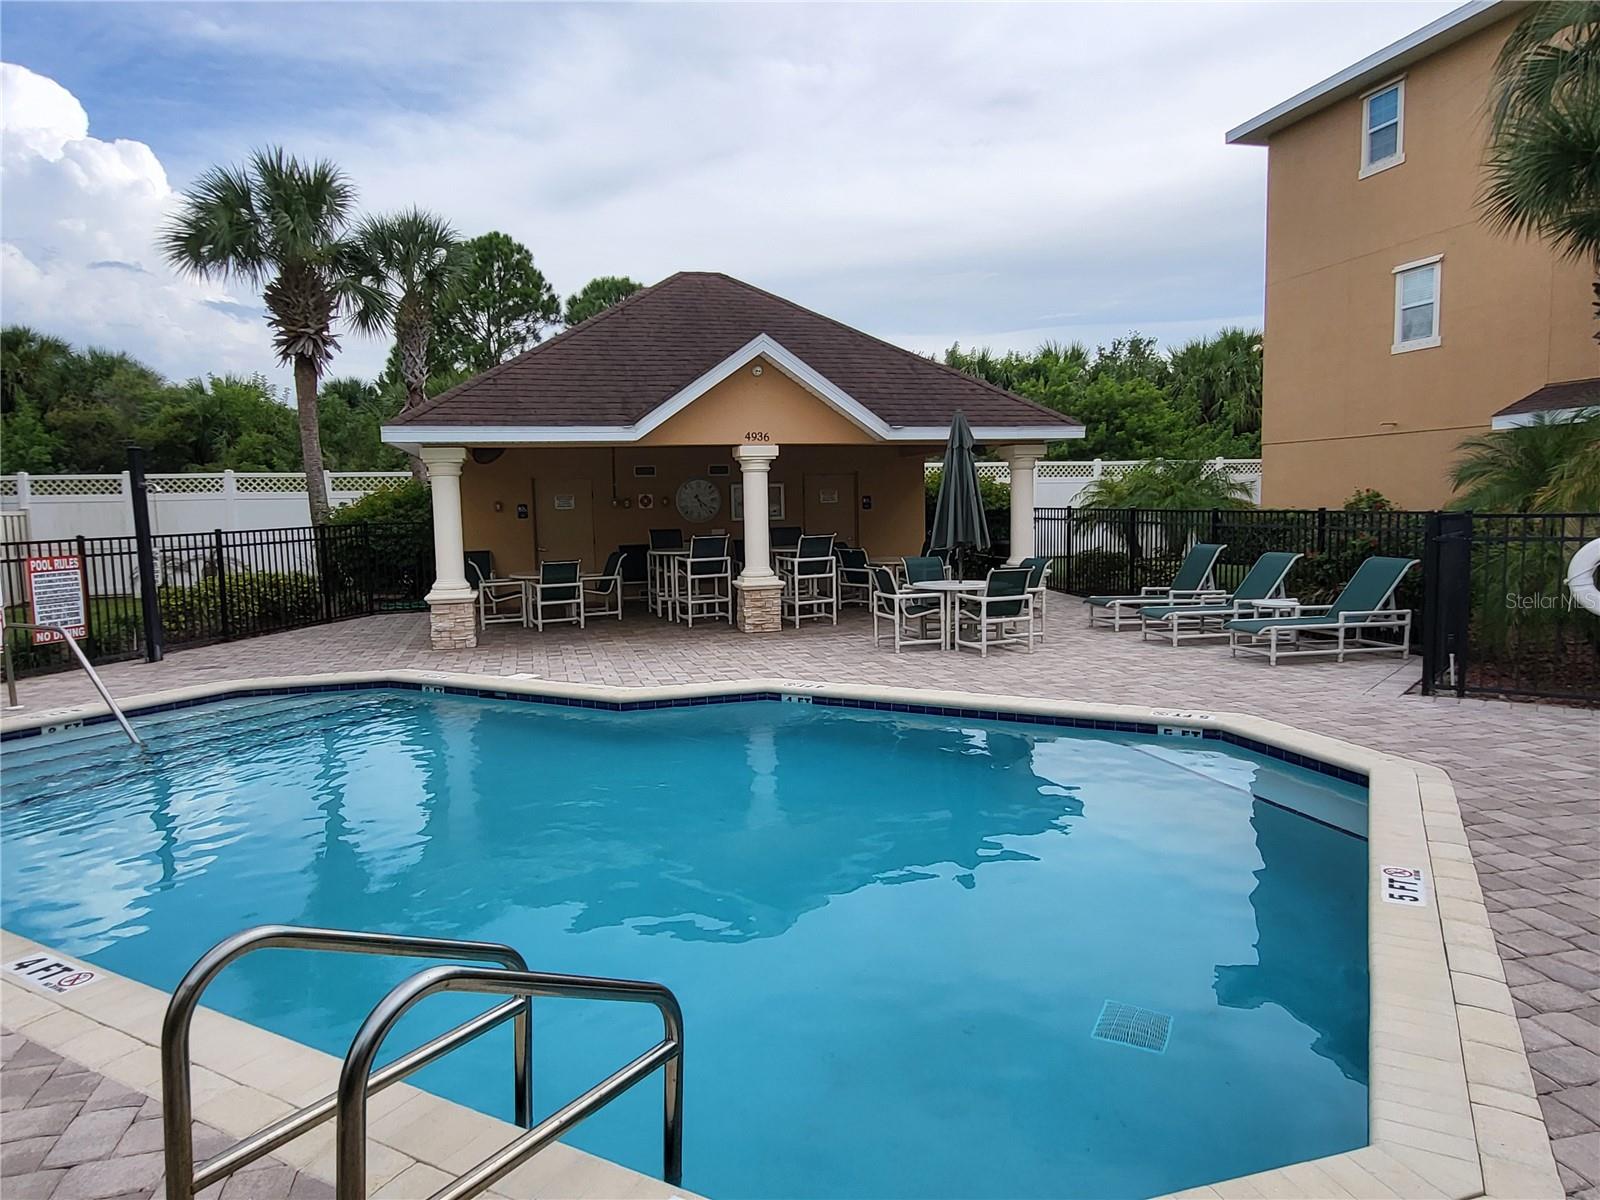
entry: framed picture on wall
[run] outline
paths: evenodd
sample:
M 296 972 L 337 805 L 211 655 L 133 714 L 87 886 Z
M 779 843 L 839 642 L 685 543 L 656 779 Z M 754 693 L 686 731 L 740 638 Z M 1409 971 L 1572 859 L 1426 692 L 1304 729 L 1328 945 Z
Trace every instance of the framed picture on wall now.
M 784 484 L 768 483 L 769 520 L 783 520 L 786 516 Z M 744 514 L 742 488 L 742 484 L 732 484 L 731 489 L 731 520 L 741 521 Z

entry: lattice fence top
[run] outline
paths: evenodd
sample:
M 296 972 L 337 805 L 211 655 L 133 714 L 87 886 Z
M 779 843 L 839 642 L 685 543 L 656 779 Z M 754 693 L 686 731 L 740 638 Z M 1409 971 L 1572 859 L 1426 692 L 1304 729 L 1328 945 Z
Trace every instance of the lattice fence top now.
M 366 494 L 398 488 L 413 478 L 409 472 L 394 472 L 350 473 L 338 472 L 330 474 L 330 486 L 332 491 Z
M 302 493 L 307 490 L 304 473 L 236 473 L 234 477 L 236 490 L 240 494 L 275 494 Z
M 121 496 L 123 483 L 120 475 L 50 475 L 46 476 L 29 476 L 28 483 L 30 493 L 35 496 Z
M 224 479 L 222 475 L 208 474 L 175 474 L 167 473 L 149 475 L 146 480 L 150 488 L 161 494 L 190 494 L 221 495 L 224 490 Z
M 1040 479 L 1071 479 L 1120 478 L 1144 464 L 1142 460 L 1039 460 L 1036 467 L 1036 476 Z M 1228 477 L 1243 480 L 1259 479 L 1261 472 L 1260 459 L 1210 460 Z M 1011 464 L 1005 462 L 979 462 L 977 466 L 980 477 L 1000 482 L 1009 481 Z M 942 463 L 935 461 L 925 464 L 925 473 L 930 475 L 941 469 Z
M 0 476 L 0 496 L 15 497 L 19 491 L 18 481 L 15 476 Z

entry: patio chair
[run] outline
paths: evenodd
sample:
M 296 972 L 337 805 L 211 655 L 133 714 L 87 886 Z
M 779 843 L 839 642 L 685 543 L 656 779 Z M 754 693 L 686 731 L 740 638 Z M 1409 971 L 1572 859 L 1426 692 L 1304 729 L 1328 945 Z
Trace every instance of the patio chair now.
M 681 530 L 673 528 L 649 529 L 649 550 L 675 550 L 684 548 L 684 536 Z
M 907 645 L 944 645 L 946 635 L 943 597 L 924 592 L 901 590 L 891 569 L 879 566 L 869 569 L 873 585 L 870 605 L 873 617 L 874 646 L 882 645 L 881 622 L 887 620 L 891 623 L 895 652 Z M 938 624 L 935 636 L 928 635 L 928 622 L 931 618 Z
M 907 583 L 940 581 L 948 578 L 948 568 L 943 560 L 934 556 L 909 556 L 902 559 L 903 568 Z
M 1140 608 L 1161 604 L 1206 603 L 1221 603 L 1228 594 L 1213 586 L 1212 573 L 1225 544 L 1196 543 L 1188 552 L 1169 586 L 1146 586 L 1135 596 L 1092 596 L 1084 598 L 1083 603 L 1089 606 L 1089 623 L 1092 628 L 1100 615 L 1109 615 L 1112 629 L 1119 632 L 1124 618 L 1132 619 Z
M 1035 637 L 1032 612 L 1033 599 L 1030 589 L 1031 571 L 1025 567 L 1003 567 L 990 570 L 985 590 L 980 593 L 957 593 L 956 598 L 956 620 L 954 639 L 956 645 L 978 648 L 984 658 L 992 645 L 1026 644 L 1031 653 Z M 963 639 L 963 630 L 975 630 L 976 640 Z
M 620 548 L 609 555 L 603 568 L 599 573 L 581 575 L 584 616 L 614 616 L 620 621 L 623 615 L 625 577 L 623 566 L 629 556 Z
M 542 632 L 546 624 L 575 623 L 584 628 L 584 600 L 581 579 L 581 564 L 579 560 L 541 562 L 537 579 L 526 583 L 529 599 L 528 624 Z M 547 609 L 567 615 L 546 616 Z
M 769 536 L 769 548 L 774 551 L 792 552 L 798 547 L 802 532 L 801 526 L 775 526 L 770 529 Z
M 841 605 L 857 604 L 870 606 L 874 589 L 874 583 L 866 552 L 860 549 L 842 546 L 835 546 L 835 556 L 838 561 L 838 580 Z
M 688 555 L 675 560 L 675 580 L 672 618 L 682 618 L 691 628 L 697 616 L 705 618 L 723 617 L 731 624 L 733 620 L 732 566 L 727 535 L 699 535 L 692 538 Z
M 469 551 L 464 555 L 465 571 L 468 580 L 476 585 L 480 629 L 486 629 L 488 624 L 503 623 L 525 624 L 525 581 L 510 579 L 502 579 L 494 577 L 492 553 L 488 551 Z
M 623 555 L 622 571 L 624 599 L 648 599 L 649 578 L 648 569 L 648 543 L 632 543 L 619 546 L 619 550 Z
M 838 564 L 833 553 L 834 535 L 803 535 L 793 551 L 775 555 L 774 559 L 783 587 L 780 619 L 792 618 L 797 629 L 803 619 L 828 617 L 837 625 L 839 598 Z
M 1030 571 L 1029 593 L 1033 602 L 1033 614 L 1038 640 L 1044 640 L 1047 585 L 1047 578 L 1051 563 L 1050 556 L 1034 556 L 1022 560 L 1019 565 L 1026 568 Z
M 1175 646 L 1182 640 L 1195 640 L 1228 636 L 1225 626 L 1226 621 L 1258 615 L 1254 602 L 1282 598 L 1285 579 L 1290 568 L 1303 555 L 1298 552 L 1266 552 L 1260 556 L 1230 596 L 1219 604 L 1182 604 L 1145 607 L 1139 610 L 1142 639 L 1147 640 L 1152 629 Z
M 1411 610 L 1394 608 L 1391 601 L 1403 577 L 1418 560 L 1396 557 L 1370 557 L 1362 563 L 1333 603 L 1325 606 L 1297 606 L 1288 613 L 1264 617 L 1231 619 L 1224 624 L 1230 636 L 1230 653 L 1262 654 L 1275 666 L 1280 657 L 1335 655 L 1341 663 L 1347 654 L 1385 652 L 1409 653 Z M 1380 630 L 1397 631 L 1398 642 L 1365 637 L 1363 633 Z M 1280 648 L 1280 634 L 1289 642 L 1288 648 Z M 1310 648 L 1301 648 L 1302 638 L 1312 643 Z

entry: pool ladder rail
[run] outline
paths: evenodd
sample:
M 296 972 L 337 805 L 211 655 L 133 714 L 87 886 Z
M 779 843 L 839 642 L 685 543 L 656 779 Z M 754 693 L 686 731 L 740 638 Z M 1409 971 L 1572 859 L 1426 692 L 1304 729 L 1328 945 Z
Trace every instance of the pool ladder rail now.
M 430 1200 L 460 1200 L 477 1195 L 660 1067 L 664 1083 L 664 1178 L 672 1187 L 682 1184 L 682 1013 L 673 992 L 657 983 L 530 971 L 520 952 L 499 943 L 267 924 L 245 930 L 218 943 L 193 966 L 174 991 L 165 1015 L 160 1046 L 167 1200 L 185 1200 L 332 1117 L 336 1122 L 335 1189 L 337 1200 L 363 1200 L 367 1193 L 367 1103 L 370 1096 L 492 1029 L 513 1021 L 513 1077 L 515 1121 L 525 1131 L 439 1191 Z M 273 948 L 469 961 L 480 965 L 440 965 L 423 968 L 396 986 L 368 1013 L 344 1058 L 336 1091 L 283 1117 L 195 1167 L 190 1069 L 190 1028 L 203 992 L 224 968 L 247 953 Z M 663 1018 L 664 1036 L 660 1042 L 539 1122 L 533 1123 L 531 1005 L 537 995 L 655 1005 Z M 424 998 L 445 991 L 508 997 L 488 1010 L 378 1068 L 374 1064 L 383 1042 L 401 1016 Z
M 59 635 L 86 674 L 126 736 L 134 746 L 143 745 L 122 710 L 113 698 L 98 673 L 66 627 L 58 623 L 36 623 L 8 622 L 9 627 L 25 630 L 55 632 Z M 9 640 L 3 646 L 3 668 L 6 679 L 7 705 L 11 709 L 21 707 L 17 697 L 15 668 L 12 659 Z

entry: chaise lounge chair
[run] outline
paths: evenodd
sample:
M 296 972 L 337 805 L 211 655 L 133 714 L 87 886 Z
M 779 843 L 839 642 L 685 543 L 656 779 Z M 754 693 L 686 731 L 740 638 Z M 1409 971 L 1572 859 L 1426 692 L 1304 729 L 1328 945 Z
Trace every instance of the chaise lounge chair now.
M 1146 641 L 1153 630 L 1176 646 L 1180 640 L 1194 640 L 1228 636 L 1225 625 L 1228 620 L 1250 618 L 1259 615 L 1254 602 L 1279 598 L 1283 595 L 1284 581 L 1291 566 L 1303 555 L 1298 552 L 1267 552 L 1260 556 L 1230 597 L 1217 604 L 1178 604 L 1147 607 L 1139 609 L 1142 636 Z
M 1099 615 L 1109 615 L 1112 629 L 1120 631 L 1123 618 L 1132 619 L 1140 608 L 1153 605 L 1194 603 L 1221 603 L 1229 594 L 1213 586 L 1212 575 L 1217 560 L 1226 545 L 1199 543 L 1190 548 L 1169 587 L 1144 587 L 1138 596 L 1090 596 L 1082 601 L 1089 606 L 1089 623 L 1093 628 Z
M 1342 662 L 1347 654 L 1377 652 L 1409 653 L 1411 610 L 1392 607 L 1392 597 L 1405 574 L 1419 560 L 1394 557 L 1370 557 L 1362 563 L 1331 606 L 1298 606 L 1287 615 L 1228 620 L 1225 624 L 1234 657 L 1241 652 L 1265 655 L 1274 666 L 1280 657 L 1333 654 Z M 1382 629 L 1400 631 L 1398 643 L 1362 637 L 1363 632 Z M 1303 638 L 1313 643 L 1310 648 L 1301 648 Z M 1288 648 L 1280 648 L 1280 638 L 1288 641 Z

